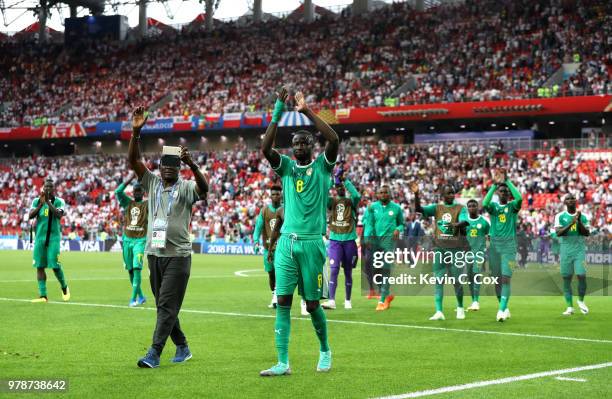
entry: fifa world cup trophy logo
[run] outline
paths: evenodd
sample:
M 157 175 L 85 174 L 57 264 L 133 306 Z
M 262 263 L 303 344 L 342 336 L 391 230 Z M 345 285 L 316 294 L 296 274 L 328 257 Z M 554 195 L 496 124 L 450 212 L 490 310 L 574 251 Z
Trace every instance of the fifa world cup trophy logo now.
M 130 213 L 131 219 L 130 224 L 134 226 L 135 225 L 137 225 L 140 214 L 140 209 L 136 207 L 135 207 L 131 209 Z
M 442 216 L 441 220 L 437 222 L 438 227 L 442 235 L 452 235 L 452 229 L 450 226 L 450 224 L 452 220 L 452 215 L 449 213 L 444 213 Z
M 337 205 L 336 210 L 336 219 L 339 223 L 340 222 L 344 221 L 344 217 L 345 205 L 341 203 Z
M 276 218 L 274 218 L 269 221 L 270 230 L 273 231 L 274 231 L 274 228 L 276 224 Z

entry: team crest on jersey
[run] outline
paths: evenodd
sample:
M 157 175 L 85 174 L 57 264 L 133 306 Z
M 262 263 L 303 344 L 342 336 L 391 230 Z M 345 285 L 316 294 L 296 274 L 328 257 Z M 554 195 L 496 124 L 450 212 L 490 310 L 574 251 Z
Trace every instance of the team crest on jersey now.
M 310 176 L 311 176 L 313 172 L 312 168 L 308 168 L 306 172 L 307 175 Z
M 479 229 L 483 227 L 482 226 L 479 222 L 479 224 L 476 225 L 478 226 L 475 226 Z
M 505 208 L 504 211 L 504 213 L 508 213 L 508 208 Z
M 389 216 L 393 216 L 394 214 L 394 212 L 393 211 L 389 211 Z

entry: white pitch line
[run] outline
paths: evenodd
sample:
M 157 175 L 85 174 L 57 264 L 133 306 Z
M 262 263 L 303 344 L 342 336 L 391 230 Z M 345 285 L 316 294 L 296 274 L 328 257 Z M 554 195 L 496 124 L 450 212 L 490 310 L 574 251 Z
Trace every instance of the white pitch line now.
M 384 327 L 414 329 L 429 330 L 438 331 L 498 335 L 505 336 L 535 338 L 553 340 L 584 342 L 595 343 L 612 344 L 612 340 L 584 338 L 533 334 L 480 330 L 434 327 L 414 325 L 368 322 L 364 321 L 331 319 L 326 320 L 331 323 L 372 326 L 377 327 Z M 181 309 L 181 312 L 187 313 L 241 317 L 264 318 L 275 318 L 274 314 L 257 314 L 234 312 L 228 312 L 190 309 Z M 69 305 L 95 307 L 126 309 L 133 310 L 131 309 L 150 310 L 154 311 L 157 309 L 150 307 L 136 307 L 132 308 L 127 306 L 121 305 L 69 302 L 48 301 L 49 304 Z M 31 302 L 27 299 L 9 298 L 0 297 L 0 301 L 17 302 Z M 305 320 L 310 321 L 310 317 L 291 317 L 295 320 Z
M 584 371 L 612 367 L 612 362 L 583 366 L 572 368 L 548 371 L 492 380 L 481 381 L 465 384 L 438 388 L 434 389 L 419 391 L 396 395 L 381 397 L 376 399 L 399 399 L 414 398 L 435 395 L 472 389 L 495 385 L 506 384 L 515 382 L 560 375 Z
M 124 280 L 128 281 L 128 276 L 124 277 L 110 277 L 88 278 L 69 278 L 68 281 L 107 281 Z M 234 278 L 237 276 L 234 274 L 232 275 L 221 275 L 199 276 L 191 276 L 190 279 L 201 279 L 230 278 Z M 0 283 L 24 283 L 28 282 L 31 283 L 35 281 L 35 279 L 24 279 L 20 280 L 0 280 Z M 248 277 L 263 277 L 266 275 L 252 275 Z
M 560 377 L 556 377 L 556 380 L 562 381 L 566 381 L 583 382 L 587 382 L 587 380 L 582 378 L 578 378 L 562 377 L 558 376 Z

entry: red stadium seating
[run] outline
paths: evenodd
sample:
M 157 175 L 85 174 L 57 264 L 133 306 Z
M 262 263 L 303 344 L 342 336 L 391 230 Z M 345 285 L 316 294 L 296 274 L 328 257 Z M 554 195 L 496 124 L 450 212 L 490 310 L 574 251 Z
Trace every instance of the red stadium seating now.
M 212 34 L 187 28 L 182 32 L 159 36 L 138 44 L 100 43 L 67 48 L 53 44 L 42 48 L 26 43 L 0 42 L 0 102 L 8 105 L 0 113 L 0 126 L 26 125 L 41 117 L 56 117 L 61 121 L 121 120 L 126 118 L 134 106 L 141 103 L 152 104 L 172 94 L 173 98 L 151 116 L 160 116 L 268 109 L 270 94 L 282 83 L 288 83 L 309 95 L 308 101 L 320 108 L 364 107 L 379 106 L 392 96 L 398 104 L 410 104 L 538 97 L 538 90 L 561 65 L 575 60 L 581 62 L 578 70 L 549 95 L 563 96 L 611 93 L 612 50 L 604 29 L 608 2 L 599 0 L 568 1 L 546 6 L 541 2 L 522 0 L 502 2 L 495 0 L 469 0 L 456 5 L 439 6 L 421 14 L 403 3 L 383 8 L 365 16 L 322 18 L 312 25 L 283 20 L 242 27 L 221 23 Z M 414 85 L 412 90 L 394 94 L 403 84 Z

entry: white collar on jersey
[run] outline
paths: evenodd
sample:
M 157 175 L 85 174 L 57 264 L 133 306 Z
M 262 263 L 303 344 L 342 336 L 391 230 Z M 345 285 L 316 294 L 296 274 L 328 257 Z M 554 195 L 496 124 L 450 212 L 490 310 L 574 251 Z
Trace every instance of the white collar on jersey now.
M 299 165 L 296 160 L 296 162 L 295 166 L 301 168 L 305 168 L 310 166 L 314 163 L 314 159 L 312 159 L 310 163 L 306 165 Z

